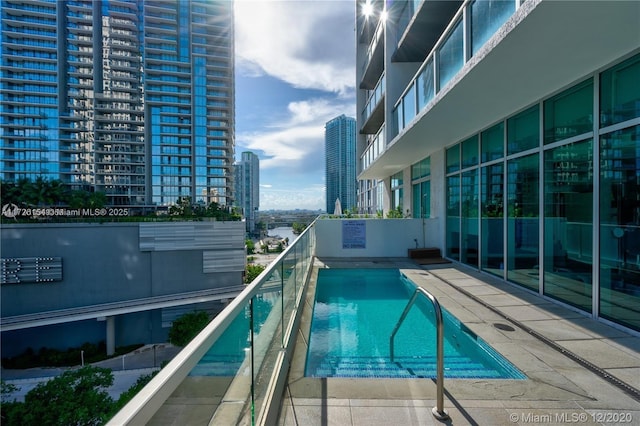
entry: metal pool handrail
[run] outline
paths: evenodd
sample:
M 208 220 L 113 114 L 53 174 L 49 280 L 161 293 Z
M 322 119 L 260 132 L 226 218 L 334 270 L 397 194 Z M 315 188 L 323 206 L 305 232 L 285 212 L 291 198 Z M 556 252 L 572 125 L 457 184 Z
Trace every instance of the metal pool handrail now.
M 437 391 L 437 398 L 436 407 L 432 408 L 432 413 L 438 420 L 445 420 L 449 418 L 448 414 L 444 409 L 443 405 L 444 383 L 444 359 L 443 340 L 444 330 L 441 307 L 439 303 L 435 297 L 423 288 L 417 287 L 414 293 L 405 308 L 401 316 L 393 330 L 390 336 L 390 358 L 392 363 L 394 360 L 394 338 L 400 326 L 405 319 L 420 293 L 427 297 L 433 303 L 436 318 L 437 336 L 437 377 L 436 381 Z

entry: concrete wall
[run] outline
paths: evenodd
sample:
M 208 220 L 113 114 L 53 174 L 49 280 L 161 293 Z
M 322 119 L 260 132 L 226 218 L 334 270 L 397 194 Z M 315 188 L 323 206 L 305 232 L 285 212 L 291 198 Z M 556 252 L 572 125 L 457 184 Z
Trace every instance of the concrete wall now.
M 316 250 L 316 256 L 320 258 L 327 257 L 407 257 L 408 249 L 416 248 L 416 239 L 418 247 L 439 247 L 442 251 L 442 230 L 438 223 L 437 219 L 379 219 L 320 219 L 315 224 L 317 237 Z M 363 238 L 345 234 L 344 222 L 362 222 L 358 226 L 360 230 L 364 231 Z M 364 242 L 364 248 L 346 248 L 344 242 L 348 243 L 355 240 Z
M 241 285 L 246 258 L 244 243 L 245 222 L 203 222 L 111 223 L 95 224 L 2 224 L 0 252 L 5 271 L 12 268 L 3 278 L 0 287 L 1 317 L 7 317 L 101 304 Z M 42 346 L 64 349 L 88 342 L 96 343 L 106 338 L 106 323 L 103 318 L 13 331 L 3 331 L 2 336 L 2 356 L 13 356 L 31 347 L 37 351 Z M 135 343 L 153 343 L 166 341 L 168 326 L 163 327 L 162 310 L 153 310 L 115 316 L 115 345 L 120 346 Z M 49 282 L 30 282 L 33 276 L 23 272 L 35 264 L 25 262 L 23 270 L 15 272 L 16 260 L 51 257 L 62 264 L 62 278 Z M 181 307 L 186 311 L 195 309 L 196 305 Z M 17 276 L 23 282 L 15 283 Z
M 30 224 L 2 225 L 0 253 L 3 259 L 42 257 L 60 257 L 62 261 L 62 280 L 45 283 L 39 282 L 8 283 L 0 285 L 1 317 L 20 315 L 91 305 L 238 285 L 242 283 L 245 258 L 244 239 L 244 224 L 240 222 L 213 222 L 198 222 L 77 224 Z M 216 252 L 224 267 L 216 269 Z

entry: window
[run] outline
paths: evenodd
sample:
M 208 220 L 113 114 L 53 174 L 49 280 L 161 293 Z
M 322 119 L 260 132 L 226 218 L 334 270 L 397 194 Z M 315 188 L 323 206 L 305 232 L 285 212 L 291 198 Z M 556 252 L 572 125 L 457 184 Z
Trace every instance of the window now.
M 539 146 L 539 106 L 536 105 L 528 109 L 507 120 L 507 150 L 508 154 L 513 154 L 531 149 Z
M 602 73 L 600 83 L 600 106 L 601 110 L 600 117 L 600 127 L 604 127 L 638 117 L 640 117 L 640 55 L 637 55 Z
M 555 96 L 544 103 L 544 142 L 547 144 L 593 131 L 593 81 L 590 79 Z
M 481 134 L 482 162 L 486 162 L 498 159 L 503 157 L 504 147 L 504 123 L 500 121 L 500 123 L 488 129 Z

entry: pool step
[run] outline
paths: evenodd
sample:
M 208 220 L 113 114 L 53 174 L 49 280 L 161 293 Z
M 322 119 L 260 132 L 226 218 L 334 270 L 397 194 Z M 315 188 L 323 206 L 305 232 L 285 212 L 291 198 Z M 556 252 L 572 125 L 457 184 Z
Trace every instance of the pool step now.
M 307 371 L 311 377 L 363 377 L 380 378 L 384 377 L 405 378 L 436 378 L 436 357 L 396 357 L 394 363 L 388 359 L 365 357 L 328 357 L 322 360 L 314 371 Z M 495 378 L 500 377 L 499 372 L 489 369 L 480 363 L 472 361 L 470 358 L 462 356 L 450 356 L 445 359 L 445 377 L 454 378 Z

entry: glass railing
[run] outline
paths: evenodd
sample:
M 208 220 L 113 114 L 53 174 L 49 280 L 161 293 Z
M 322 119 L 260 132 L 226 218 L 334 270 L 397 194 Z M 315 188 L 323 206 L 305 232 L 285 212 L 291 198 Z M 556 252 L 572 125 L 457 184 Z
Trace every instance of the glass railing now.
M 362 169 L 365 170 L 383 153 L 385 147 L 384 143 L 385 125 L 382 125 L 379 131 L 373 138 L 362 155 L 361 158 L 362 165 Z
M 385 85 L 385 74 L 383 73 L 371 94 L 362 112 L 362 122 L 365 123 L 371 115 L 374 110 L 382 99 L 384 95 Z
M 393 138 L 412 122 L 415 118 L 427 105 L 432 98 L 443 89 L 463 67 L 515 12 L 522 0 L 466 0 L 451 21 L 394 107 L 393 113 L 394 123 L 393 133 L 388 139 Z M 472 31 L 465 32 L 462 28 L 472 28 Z M 471 53 L 465 55 L 465 49 Z
M 205 388 L 211 390 L 215 395 L 207 394 L 207 405 L 212 397 L 220 401 L 211 411 L 211 422 L 215 424 L 244 424 L 269 423 L 277 414 L 282 393 L 278 394 L 279 384 L 286 376 L 286 370 L 295 340 L 296 323 L 302 308 L 302 295 L 311 270 L 316 241 L 314 222 L 216 317 L 119 412 L 109 421 L 108 425 L 142 424 L 166 421 L 172 410 L 163 411 L 163 406 L 179 386 L 183 385 L 180 397 L 190 399 L 190 410 L 199 410 L 205 407 L 194 407 Z M 193 399 L 184 394 L 185 389 L 194 389 Z M 187 419 L 175 418 L 172 422 L 186 424 Z M 210 389 L 207 383 L 216 383 Z
M 369 65 L 370 62 L 374 54 L 379 41 L 381 41 L 385 26 L 383 18 L 378 21 L 375 33 L 371 42 L 367 50 L 367 56 L 362 68 L 364 72 Z

